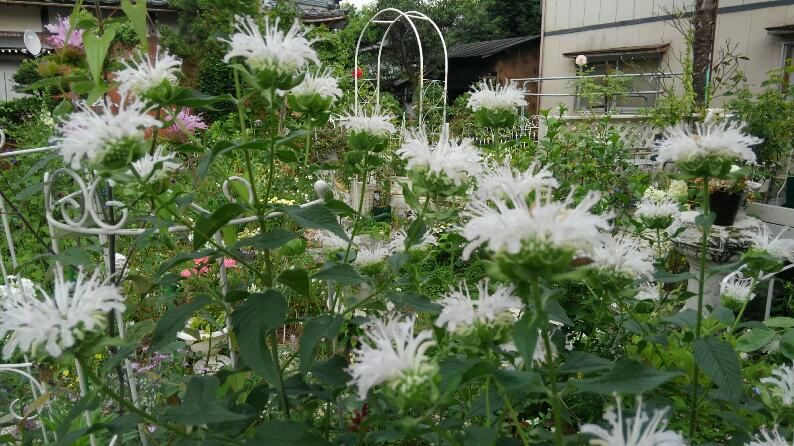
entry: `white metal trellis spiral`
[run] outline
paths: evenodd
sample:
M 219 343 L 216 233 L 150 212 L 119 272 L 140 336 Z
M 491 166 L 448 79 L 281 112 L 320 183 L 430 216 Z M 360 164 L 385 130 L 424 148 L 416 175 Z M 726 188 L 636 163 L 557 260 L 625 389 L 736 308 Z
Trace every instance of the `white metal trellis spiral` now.
M 414 20 L 420 20 L 429 23 L 436 32 L 443 50 L 444 64 L 442 101 L 442 128 L 446 121 L 447 112 L 446 101 L 448 89 L 448 55 L 446 43 L 441 31 L 435 22 L 423 13 L 416 11 L 404 12 L 394 8 L 386 8 L 376 13 L 364 26 L 357 42 L 354 63 L 354 77 L 355 113 L 360 114 L 362 110 L 362 104 L 359 87 L 360 82 L 371 82 L 372 79 L 359 79 L 360 68 L 359 59 L 363 37 L 372 23 L 387 25 L 379 45 L 377 58 L 375 84 L 375 106 L 380 107 L 380 92 L 383 48 L 391 30 L 396 23 L 404 22 L 410 27 L 416 39 L 419 55 L 419 100 L 418 125 L 421 129 L 425 123 L 425 59 L 421 36 Z

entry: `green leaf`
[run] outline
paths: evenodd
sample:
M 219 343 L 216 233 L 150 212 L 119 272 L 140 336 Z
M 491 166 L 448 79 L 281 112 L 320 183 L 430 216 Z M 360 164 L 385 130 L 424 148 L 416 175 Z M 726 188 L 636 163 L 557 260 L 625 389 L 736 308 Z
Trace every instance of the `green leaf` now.
M 169 309 L 158 322 L 153 332 L 151 344 L 151 350 L 155 351 L 167 344 L 174 341 L 177 332 L 184 328 L 187 321 L 191 315 L 211 302 L 211 299 L 206 295 L 198 295 L 190 302 L 181 306 Z
M 475 426 L 471 426 L 465 429 L 465 435 L 463 445 L 466 446 L 495 446 L 497 439 L 499 430 L 495 427 Z
M 260 375 L 271 384 L 275 386 L 279 385 L 277 366 L 273 362 L 270 351 L 265 343 L 265 338 L 269 333 L 282 325 L 286 318 L 288 309 L 286 300 L 278 291 L 270 289 L 264 293 L 251 294 L 244 303 L 238 306 L 232 314 L 232 322 L 233 330 L 237 338 L 240 352 L 240 358 L 243 363 Z
M 89 70 L 95 83 L 98 84 L 103 81 L 102 76 L 102 71 L 107 54 L 111 44 L 116 34 L 115 30 L 111 29 L 107 29 L 102 36 L 97 36 L 90 32 L 85 32 L 83 36 L 83 40 L 86 56 L 86 61 L 89 67 Z
M 752 352 L 757 350 L 768 344 L 775 335 L 775 331 L 762 328 L 753 328 L 746 332 L 736 340 L 736 350 L 739 352 Z
M 14 196 L 14 200 L 19 201 L 23 201 L 39 193 L 43 190 L 44 186 L 44 182 L 38 182 L 31 184 L 26 187 L 20 191 Z
M 780 342 L 780 352 L 790 360 L 794 360 L 794 329 L 787 329 L 782 336 Z
M 398 306 L 407 307 L 419 313 L 427 313 L 433 315 L 440 314 L 442 308 L 440 304 L 430 301 L 427 297 L 412 293 L 389 293 L 386 297 Z
M 569 373 L 573 374 L 584 373 L 588 373 L 608 369 L 612 367 L 612 362 L 608 360 L 588 352 L 574 351 L 566 355 L 566 361 L 560 366 L 559 371 L 561 373 Z
M 165 262 L 158 268 L 156 276 L 160 277 L 173 267 L 177 265 L 185 262 L 189 260 L 193 260 L 207 256 L 213 252 L 212 250 L 203 250 L 201 251 L 196 251 L 184 253 L 181 253 L 171 258 Z
M 62 264 L 62 265 L 85 266 L 92 266 L 93 261 L 89 253 L 83 248 L 75 246 L 76 247 L 71 247 L 55 255 L 50 256 L 51 260 Z
M 690 309 L 688 309 L 677 313 L 672 316 L 663 318 L 663 321 L 672 323 L 684 329 L 689 328 L 695 327 L 697 319 L 697 311 Z
M 136 0 L 136 3 L 133 5 L 130 0 L 122 0 L 121 7 L 127 17 L 132 25 L 137 35 L 144 54 L 148 53 L 148 38 L 147 15 L 147 1 L 143 0 Z
M 776 328 L 794 328 L 794 318 L 788 317 L 773 317 L 763 322 L 767 327 Z
M 349 264 L 337 263 L 323 269 L 312 277 L 315 280 L 324 280 L 333 281 L 342 284 L 356 284 L 368 282 L 367 278 L 361 275 Z
M 339 315 L 330 315 L 326 314 L 310 320 L 304 324 L 304 329 L 300 341 L 299 360 L 300 358 L 300 371 L 304 374 L 311 369 L 316 353 L 318 343 L 323 339 L 335 339 L 339 332 L 344 321 L 343 317 Z
M 351 379 L 350 375 L 346 372 L 347 363 L 344 358 L 338 356 L 334 356 L 328 360 L 316 362 L 311 369 L 311 374 L 321 381 L 323 384 L 334 387 L 343 387 L 347 385 Z
M 183 106 L 193 108 L 207 108 L 212 109 L 212 105 L 221 102 L 234 102 L 234 98 L 230 94 L 226 94 L 214 96 L 204 94 L 195 90 L 190 89 L 180 88 L 176 94 L 169 99 L 169 103 L 173 105 Z
M 297 233 L 281 228 L 277 228 L 264 233 L 238 241 L 236 245 L 237 248 L 250 247 L 260 250 L 270 250 L 279 248 L 288 242 L 298 237 Z
M 675 377 L 681 374 L 677 372 L 667 372 L 656 369 L 634 360 L 623 358 L 616 362 L 610 371 L 603 375 L 595 378 L 581 380 L 576 384 L 581 390 L 606 395 L 610 395 L 614 393 L 637 394 L 653 389 Z
M 715 383 L 731 401 L 738 402 L 742 393 L 742 385 L 739 361 L 738 357 L 730 343 L 709 335 L 709 337 L 696 339 L 693 344 L 693 351 L 696 363 Z
M 547 322 L 533 313 L 525 312 L 523 316 L 513 325 L 513 337 L 516 348 L 519 354 L 527 365 L 532 364 L 535 350 L 539 339 L 538 329 L 540 328 L 541 324 Z
M 225 401 L 217 399 L 216 395 L 219 387 L 219 379 L 215 376 L 194 376 L 188 381 L 187 390 L 180 406 L 166 409 L 162 417 L 166 420 L 185 425 L 193 425 L 234 422 L 249 418 L 249 416 L 232 412 L 225 407 Z
M 321 437 L 310 432 L 304 424 L 296 421 L 271 421 L 259 426 L 253 439 L 248 443 L 251 445 L 286 446 L 332 446 L 332 444 Z
M 327 208 L 322 203 L 306 207 L 288 206 L 280 208 L 298 225 L 305 228 L 318 229 L 324 229 L 330 231 L 344 240 L 348 240 L 348 236 L 338 221 L 336 216 Z
M 277 282 L 284 284 L 299 294 L 306 297 L 310 297 L 310 289 L 311 285 L 307 270 L 301 269 L 290 269 L 282 272 L 277 278 Z
M 308 132 L 304 129 L 292 129 L 286 136 L 276 140 L 276 145 L 286 145 L 292 141 L 299 138 L 302 140 L 305 138 Z
M 226 203 L 210 215 L 203 215 L 199 217 L 196 223 L 193 236 L 193 243 L 194 249 L 200 249 L 213 235 L 230 221 L 244 212 L 247 208 L 241 204 L 237 203 Z

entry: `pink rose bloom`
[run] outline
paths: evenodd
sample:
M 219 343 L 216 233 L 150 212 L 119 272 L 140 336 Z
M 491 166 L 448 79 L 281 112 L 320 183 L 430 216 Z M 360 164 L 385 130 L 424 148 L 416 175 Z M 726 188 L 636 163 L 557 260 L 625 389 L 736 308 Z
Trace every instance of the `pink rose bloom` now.
M 185 269 L 180 272 L 180 276 L 186 278 L 191 277 L 195 275 L 206 275 L 210 270 L 210 265 L 209 257 L 205 256 L 194 260 L 195 268 L 189 269 Z M 229 258 L 223 258 L 223 265 L 227 268 L 236 268 L 237 264 L 236 260 Z
M 193 134 L 197 130 L 204 130 L 208 128 L 207 124 L 203 120 L 201 114 L 193 114 L 188 108 L 184 108 L 175 116 L 175 122 L 169 127 L 163 130 L 166 136 L 172 139 L 183 140 L 189 135 Z
M 53 35 L 45 37 L 45 42 L 56 48 L 62 48 L 65 46 L 69 46 L 80 49 L 83 49 L 83 34 L 84 30 L 80 29 L 74 28 L 66 41 L 70 25 L 69 17 L 64 17 L 58 16 L 57 23 L 45 25 L 45 28 Z
M 237 267 L 237 263 L 236 260 L 228 258 L 224 258 L 223 263 L 223 265 L 227 268 L 235 268 Z

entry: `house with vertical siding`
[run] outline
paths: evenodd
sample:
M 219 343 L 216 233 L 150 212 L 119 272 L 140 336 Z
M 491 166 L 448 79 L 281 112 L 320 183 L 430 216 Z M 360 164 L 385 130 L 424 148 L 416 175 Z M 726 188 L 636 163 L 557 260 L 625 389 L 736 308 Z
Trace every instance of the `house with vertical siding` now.
M 574 111 L 587 105 L 577 97 L 570 78 L 576 75 L 577 67 L 574 61 L 577 55 L 585 55 L 594 74 L 602 74 L 614 70 L 629 74 L 644 74 L 631 78 L 630 89 L 637 93 L 618 99 L 614 111 L 624 114 L 631 114 L 654 105 L 657 95 L 652 93 L 675 82 L 675 76 L 669 77 L 661 73 L 675 74 L 683 71 L 682 60 L 686 57 L 687 47 L 684 35 L 673 25 L 680 17 L 679 13 L 693 8 L 694 0 L 545 0 L 543 7 L 540 74 L 540 108 L 551 108 L 561 104 Z M 720 0 L 716 26 L 715 55 L 728 45 L 738 54 L 746 56 L 748 60 L 740 60 L 738 68 L 745 74 L 749 83 L 757 86 L 767 78 L 769 71 L 783 67 L 794 55 L 794 0 Z M 720 107 L 724 102 L 725 97 L 715 97 L 712 106 Z

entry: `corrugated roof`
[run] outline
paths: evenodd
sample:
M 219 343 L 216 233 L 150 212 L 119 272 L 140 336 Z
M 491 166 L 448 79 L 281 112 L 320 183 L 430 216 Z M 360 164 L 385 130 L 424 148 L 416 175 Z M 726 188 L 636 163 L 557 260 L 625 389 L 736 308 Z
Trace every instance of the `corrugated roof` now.
M 520 37 L 494 40 L 470 43 L 457 45 L 449 49 L 448 54 L 449 58 L 462 58 L 477 57 L 486 58 L 496 54 L 500 53 L 523 43 L 531 41 L 539 38 L 539 36 L 527 36 L 525 37 Z
M 17 1 L 13 0 L 8 0 L 7 3 L 14 4 L 12 3 L 30 4 L 43 5 L 52 4 L 53 6 L 64 5 L 72 5 L 77 2 L 74 0 L 37 0 L 31 1 L 21 0 Z M 165 8 L 169 8 L 169 0 L 147 0 L 147 4 L 152 7 Z M 115 6 L 120 4 L 121 0 L 98 0 L 98 3 L 103 6 Z M 96 0 L 87 0 L 82 3 L 86 6 L 94 5 Z

